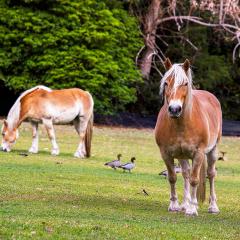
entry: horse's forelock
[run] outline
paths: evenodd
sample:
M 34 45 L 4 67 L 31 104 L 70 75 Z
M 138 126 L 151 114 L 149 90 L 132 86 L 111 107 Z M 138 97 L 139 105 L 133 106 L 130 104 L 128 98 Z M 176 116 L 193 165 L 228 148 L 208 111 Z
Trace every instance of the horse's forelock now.
M 192 75 L 190 67 L 186 73 L 184 69 L 183 70 L 182 64 L 175 64 L 166 72 L 161 81 L 160 88 L 160 93 L 159 91 L 160 96 L 165 93 L 164 92 L 165 83 L 170 76 L 172 76 L 174 79 L 174 83 L 173 88 L 175 89 L 179 86 L 185 83 L 186 82 L 188 82 L 190 87 L 192 87 Z

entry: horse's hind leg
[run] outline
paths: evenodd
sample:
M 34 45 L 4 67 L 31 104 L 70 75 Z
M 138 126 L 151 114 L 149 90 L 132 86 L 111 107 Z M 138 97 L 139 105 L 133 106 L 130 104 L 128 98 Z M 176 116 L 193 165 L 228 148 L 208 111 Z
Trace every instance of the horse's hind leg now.
M 190 168 L 189 161 L 187 160 L 179 159 L 180 164 L 182 169 L 182 175 L 184 179 L 184 192 L 183 201 L 180 207 L 181 211 L 186 211 L 187 208 L 189 208 L 189 204 L 191 200 L 190 189 L 190 184 L 189 180 L 190 176 Z
M 38 153 L 38 123 L 34 122 L 31 122 L 32 128 L 32 144 L 29 150 L 30 153 Z
M 79 145 L 74 155 L 75 157 L 80 158 L 84 158 L 86 155 L 85 143 L 84 141 L 87 127 L 88 123 L 90 117 L 87 115 L 86 115 L 79 117 L 80 118 L 74 120 L 74 124 L 75 128 L 78 133 L 80 138 Z
M 207 172 L 210 184 L 210 192 L 209 205 L 208 212 L 211 213 L 219 213 L 219 210 L 217 204 L 216 200 L 217 201 L 216 197 L 214 180 L 216 173 L 215 165 L 217 158 L 217 154 L 216 145 L 207 155 L 208 167 Z
M 168 179 L 170 184 L 171 190 L 170 198 L 170 202 L 169 206 L 168 211 L 172 211 L 175 212 L 180 210 L 180 209 L 177 196 L 176 189 L 176 184 L 177 178 L 176 173 L 174 169 L 174 159 L 169 157 L 170 156 L 164 156 L 162 153 L 162 156 L 166 165 L 168 172 Z
M 58 155 L 59 153 L 59 148 L 56 141 L 55 132 L 53 126 L 52 120 L 50 119 L 44 119 L 42 120 L 44 125 L 46 129 L 50 140 L 52 144 L 52 148 L 51 153 L 53 155 Z

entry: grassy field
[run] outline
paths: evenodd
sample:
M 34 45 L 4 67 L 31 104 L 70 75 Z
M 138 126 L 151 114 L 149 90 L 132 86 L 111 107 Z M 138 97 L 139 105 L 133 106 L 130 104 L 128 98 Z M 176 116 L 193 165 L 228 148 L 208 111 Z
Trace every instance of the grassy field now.
M 42 126 L 40 130 L 40 153 L 35 155 L 22 156 L 18 153 L 26 152 L 31 143 L 31 132 L 28 124 L 23 124 L 20 133 L 20 138 L 11 153 L 0 152 L 0 239 L 155 239 L 240 239 L 240 190 L 240 161 L 239 157 L 240 139 L 224 137 L 219 149 L 227 152 L 228 161 L 217 163 L 218 173 L 216 185 L 220 215 L 211 215 L 207 213 L 208 202 L 200 206 L 198 217 L 187 217 L 181 213 L 171 213 L 167 212 L 169 200 L 169 188 L 167 180 L 157 174 L 165 168 L 154 140 L 153 130 L 144 130 L 98 127 L 94 127 L 93 155 L 90 159 L 80 160 L 72 157 L 77 146 L 78 138 L 72 126 L 56 126 L 58 142 L 60 147 L 60 155 L 56 157 L 49 155 L 50 143 Z M 124 173 L 120 170 L 115 171 L 105 167 L 104 163 L 113 159 L 118 153 L 122 153 L 124 161 L 128 161 L 132 155 L 137 158 L 136 167 L 132 174 Z M 178 197 L 182 200 L 183 184 L 182 177 L 178 176 Z M 149 192 L 149 197 L 142 194 L 142 188 Z

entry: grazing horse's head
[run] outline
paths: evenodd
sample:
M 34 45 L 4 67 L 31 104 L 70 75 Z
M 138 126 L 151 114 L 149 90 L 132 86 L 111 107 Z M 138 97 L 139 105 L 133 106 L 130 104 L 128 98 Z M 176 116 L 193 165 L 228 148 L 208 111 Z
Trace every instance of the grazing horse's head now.
M 168 110 L 169 116 L 173 118 L 177 118 L 180 117 L 185 107 L 186 109 L 187 107 L 189 102 L 188 101 L 191 96 L 192 82 L 191 72 L 190 68 L 190 64 L 189 60 L 184 60 L 186 61 L 182 64 L 174 64 L 172 65 L 170 60 L 167 58 L 164 64 L 167 71 L 163 77 L 161 81 L 160 91 L 160 95 L 165 98 L 165 100 L 168 105 Z
M 12 146 L 16 141 L 18 137 L 18 130 L 17 128 L 11 129 L 9 126 L 7 121 L 5 119 L 2 126 L 2 150 L 7 152 L 11 151 L 11 148 Z

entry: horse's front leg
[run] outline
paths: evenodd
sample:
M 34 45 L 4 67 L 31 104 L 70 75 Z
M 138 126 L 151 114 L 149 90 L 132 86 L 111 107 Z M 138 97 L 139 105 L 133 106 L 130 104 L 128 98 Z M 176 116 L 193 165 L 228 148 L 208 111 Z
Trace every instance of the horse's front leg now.
M 31 122 L 32 128 L 32 144 L 29 150 L 30 153 L 38 153 L 38 143 L 39 139 L 37 138 L 39 138 L 38 133 L 38 123 L 34 122 Z
M 189 209 L 189 204 L 191 199 L 190 190 L 190 181 L 189 183 L 190 175 L 190 168 L 189 161 L 187 160 L 179 159 L 180 164 L 182 169 L 182 175 L 184 179 L 184 192 L 183 201 L 180 207 L 181 211 L 183 211 L 185 212 L 188 207 Z
M 193 159 L 193 163 L 191 175 L 190 179 L 191 191 L 191 198 L 190 203 L 186 210 L 186 215 L 195 216 L 199 215 L 198 214 L 197 210 L 198 208 L 197 193 L 197 189 L 199 182 L 199 178 L 201 166 L 202 165 L 205 158 L 205 156 L 204 151 L 198 151 L 195 155 Z
M 168 178 L 170 185 L 171 190 L 170 197 L 170 202 L 169 206 L 168 211 L 177 212 L 175 211 L 180 211 L 180 207 L 178 201 L 176 190 L 176 184 L 177 178 L 176 173 L 174 167 L 174 160 L 173 158 L 162 154 L 163 158 L 167 168 L 168 172 Z
M 53 123 L 51 119 L 44 119 L 42 120 L 44 125 L 46 129 L 50 140 L 52 144 L 52 148 L 51 153 L 53 155 L 58 155 L 59 153 L 59 148 L 56 141 L 55 132 L 53 127 Z
M 214 179 L 216 174 L 215 163 L 217 159 L 216 146 L 212 151 L 207 154 L 208 167 L 207 172 L 210 184 L 210 195 L 208 212 L 211 213 L 219 213 L 219 209 L 217 205 L 217 200 L 215 190 Z

